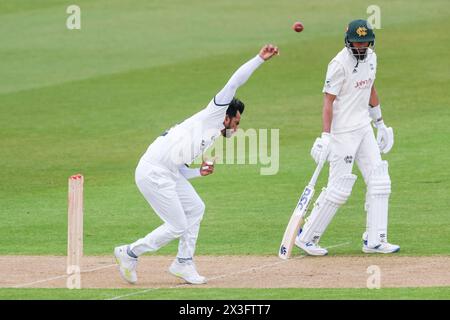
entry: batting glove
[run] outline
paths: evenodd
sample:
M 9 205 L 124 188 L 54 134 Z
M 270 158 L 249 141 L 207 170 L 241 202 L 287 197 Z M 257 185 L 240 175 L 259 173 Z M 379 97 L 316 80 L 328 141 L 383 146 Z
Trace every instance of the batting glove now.
M 390 127 L 386 127 L 383 120 L 382 121 L 381 108 L 379 104 L 378 106 L 369 108 L 369 112 L 371 117 L 373 121 L 373 125 L 377 128 L 377 142 L 381 153 L 385 153 L 385 154 L 389 152 L 393 146 L 394 142 L 394 138 L 393 129 Z
M 318 163 L 321 161 L 325 162 L 328 158 L 328 157 L 330 150 L 330 134 L 326 132 L 323 132 L 321 136 L 321 137 L 316 138 L 316 139 L 311 150 L 311 155 L 315 162 Z
M 377 131 L 377 141 L 380 151 L 381 152 L 385 154 L 389 152 L 392 148 L 394 143 L 394 138 L 393 129 L 390 127 L 386 127 L 386 126 L 383 121 L 379 121 L 381 122 L 376 123 Z

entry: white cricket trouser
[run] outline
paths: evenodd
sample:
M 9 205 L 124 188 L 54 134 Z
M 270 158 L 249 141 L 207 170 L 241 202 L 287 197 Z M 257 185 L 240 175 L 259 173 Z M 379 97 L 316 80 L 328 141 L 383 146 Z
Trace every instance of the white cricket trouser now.
M 351 173 L 354 160 L 363 176 L 367 188 L 365 208 L 367 212 L 366 226 L 367 240 L 369 246 L 373 246 L 378 245 L 382 240 L 387 241 L 388 207 L 388 201 L 390 190 L 390 179 L 387 170 L 380 178 L 379 173 L 382 160 L 377 142 L 371 124 L 361 129 L 346 133 L 332 135 L 330 159 L 330 170 L 328 184 L 336 178 L 345 174 Z M 380 190 L 372 190 L 373 196 L 369 195 L 370 185 L 382 178 L 384 185 L 375 187 L 384 189 L 379 195 Z
M 355 161 L 367 185 L 372 172 L 382 161 L 379 149 L 373 130 L 370 125 L 370 124 L 358 130 L 337 134 L 332 134 L 330 143 L 331 149 L 329 158 L 330 166 L 328 184 L 336 178 L 352 172 L 353 164 Z
M 141 160 L 136 169 L 135 176 L 136 183 L 139 189 L 145 198 L 156 213 L 164 222 L 163 224 L 144 237 L 130 245 L 130 249 L 138 256 L 146 252 L 156 251 L 160 248 L 176 238 L 180 238 L 177 257 L 187 259 L 193 258 L 201 221 L 205 210 L 205 205 L 195 190 L 185 177 L 180 174 L 177 176 L 162 165 L 151 164 L 143 160 Z
M 367 192 L 366 199 L 371 201 L 372 210 L 367 210 L 369 204 L 366 202 L 367 219 L 366 228 L 368 235 L 368 243 L 379 244 L 382 235 L 387 238 L 387 203 L 390 190 L 390 177 L 382 169 L 388 170 L 383 165 L 378 145 L 371 126 L 368 125 L 360 129 L 351 132 L 332 134 L 330 144 L 331 149 L 329 155 L 330 167 L 327 187 L 319 196 L 310 215 L 307 219 L 298 240 L 305 243 L 312 241 L 318 242 L 340 206 L 346 202 L 351 193 L 356 177 L 352 173 L 353 164 L 355 161 L 362 174 L 368 190 L 372 185 L 372 199 Z

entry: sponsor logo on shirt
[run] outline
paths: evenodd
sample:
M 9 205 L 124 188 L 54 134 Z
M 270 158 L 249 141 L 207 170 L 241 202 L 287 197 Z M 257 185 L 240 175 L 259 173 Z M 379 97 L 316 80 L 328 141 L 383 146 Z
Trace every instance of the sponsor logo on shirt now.
M 359 89 L 364 89 L 371 88 L 373 83 L 373 79 L 371 78 L 364 80 L 356 81 L 354 88 Z

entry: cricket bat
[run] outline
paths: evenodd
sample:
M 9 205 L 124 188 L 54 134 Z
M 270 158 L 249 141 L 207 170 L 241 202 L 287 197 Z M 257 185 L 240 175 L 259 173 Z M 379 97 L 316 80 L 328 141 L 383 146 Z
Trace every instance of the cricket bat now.
M 308 207 L 312 200 L 314 195 L 315 190 L 314 189 L 316 182 L 324 163 L 322 160 L 317 166 L 311 179 L 301 195 L 292 215 L 290 219 L 286 229 L 281 243 L 278 255 L 280 259 L 288 259 L 291 255 L 294 243 L 297 236 L 299 232 L 300 228 L 303 223 Z

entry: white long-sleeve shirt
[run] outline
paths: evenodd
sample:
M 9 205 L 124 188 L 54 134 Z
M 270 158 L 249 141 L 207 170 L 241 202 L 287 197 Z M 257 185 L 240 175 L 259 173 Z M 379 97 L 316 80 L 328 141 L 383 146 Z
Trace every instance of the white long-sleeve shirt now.
M 190 168 L 185 165 L 183 165 L 179 167 L 179 171 L 187 180 L 201 176 L 200 172 L 200 168 Z
M 180 167 L 185 164 L 189 165 L 201 154 L 213 144 L 217 137 L 221 136 L 221 131 L 224 127 L 223 123 L 225 119 L 226 111 L 238 88 L 246 82 L 251 75 L 264 61 L 258 54 L 239 68 L 232 76 L 225 86 L 210 102 L 204 109 L 185 120 L 181 123 L 176 125 L 155 140 L 149 147 L 142 158 L 148 162 L 163 165 L 173 172 L 178 173 Z

